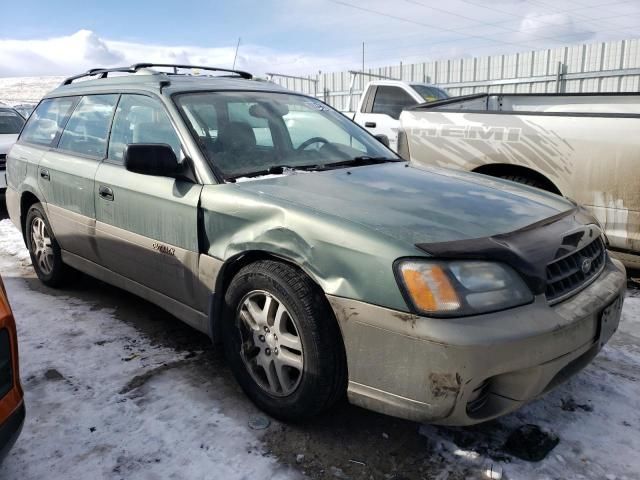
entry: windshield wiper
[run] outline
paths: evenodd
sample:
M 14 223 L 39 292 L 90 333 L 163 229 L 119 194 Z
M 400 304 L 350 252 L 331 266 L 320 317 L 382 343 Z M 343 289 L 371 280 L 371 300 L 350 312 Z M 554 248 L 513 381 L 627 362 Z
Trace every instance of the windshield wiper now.
M 322 169 L 333 168 L 344 166 L 363 166 L 383 163 L 390 162 L 400 162 L 405 161 L 399 158 L 393 158 L 381 156 L 379 157 L 375 157 L 363 155 L 346 160 L 328 163 L 318 166 L 318 169 Z
M 260 176 L 267 175 L 278 174 L 282 174 L 289 170 L 303 170 L 314 169 L 317 167 L 314 165 L 302 166 L 280 165 L 273 165 L 266 169 L 255 171 L 247 172 L 230 176 L 225 177 L 225 180 L 233 182 L 238 178 L 247 177 L 247 178 Z

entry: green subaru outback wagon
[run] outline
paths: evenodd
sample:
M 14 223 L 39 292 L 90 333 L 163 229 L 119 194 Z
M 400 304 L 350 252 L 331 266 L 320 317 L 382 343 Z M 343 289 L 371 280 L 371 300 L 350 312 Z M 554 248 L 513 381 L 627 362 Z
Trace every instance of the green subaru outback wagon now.
M 130 67 L 93 71 L 68 79 L 40 102 L 8 156 L 6 203 L 12 220 L 23 233 L 37 276 L 47 285 L 59 287 L 74 268 L 154 302 L 223 346 L 236 379 L 254 402 L 274 417 L 293 420 L 320 413 L 345 396 L 354 404 L 391 415 L 432 423 L 468 425 L 504 415 L 547 391 L 587 365 L 617 329 L 626 284 L 624 268 L 606 254 L 606 240 L 596 220 L 587 211 L 564 198 L 528 187 L 475 174 L 419 166 L 406 162 L 357 125 L 316 98 L 295 94 L 241 72 L 201 67 L 138 64 Z

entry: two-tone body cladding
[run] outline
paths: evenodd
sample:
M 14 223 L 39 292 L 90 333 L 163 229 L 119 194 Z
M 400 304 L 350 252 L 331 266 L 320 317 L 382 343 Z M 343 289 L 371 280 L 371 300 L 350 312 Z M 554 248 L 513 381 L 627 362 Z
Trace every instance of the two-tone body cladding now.
M 625 283 L 624 268 L 607 256 L 597 220 L 579 206 L 554 194 L 474 174 L 416 166 L 403 161 L 356 124 L 316 99 L 289 93 L 269 83 L 252 81 L 245 72 L 230 72 L 241 78 L 184 76 L 172 65 L 170 74 L 153 71 L 147 63 L 114 70 L 138 74 L 107 78 L 112 71 L 91 71 L 85 75 L 100 78 L 76 84 L 73 77 L 36 107 L 10 157 L 8 202 L 11 218 L 24 235 L 38 278 L 52 286 L 64 285 L 70 266 L 134 293 L 158 305 L 222 344 L 234 374 L 251 399 L 273 416 L 297 420 L 325 410 L 346 394 L 353 403 L 404 418 L 449 424 L 472 424 L 507 413 L 557 384 L 587 364 L 617 328 Z

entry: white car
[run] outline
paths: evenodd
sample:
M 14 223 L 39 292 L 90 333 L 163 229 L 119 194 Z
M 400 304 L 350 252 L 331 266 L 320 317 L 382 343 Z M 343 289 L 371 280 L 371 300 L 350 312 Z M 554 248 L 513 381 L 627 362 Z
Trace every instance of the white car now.
M 9 150 L 16 141 L 24 123 L 25 119 L 14 109 L 10 107 L 0 106 L 0 193 L 5 191 L 7 186 L 6 179 L 6 158 Z

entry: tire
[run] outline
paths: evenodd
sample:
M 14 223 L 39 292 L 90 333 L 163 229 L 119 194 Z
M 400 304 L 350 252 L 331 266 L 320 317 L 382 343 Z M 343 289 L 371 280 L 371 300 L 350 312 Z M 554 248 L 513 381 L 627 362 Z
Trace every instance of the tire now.
M 502 175 L 498 178 L 500 178 L 512 181 L 544 190 L 549 191 L 548 187 L 542 182 L 536 179 L 524 176 L 514 175 Z
M 55 238 L 41 203 L 36 203 L 29 208 L 26 219 L 25 226 L 25 237 L 26 243 L 31 259 L 33 267 L 38 277 L 45 285 L 56 288 L 62 286 L 70 279 L 71 269 L 62 262 L 61 249 Z M 46 261 L 43 257 L 47 257 Z
M 274 261 L 259 261 L 242 268 L 232 280 L 225 294 L 222 331 L 226 357 L 236 379 L 249 398 L 260 408 L 272 416 L 285 421 L 298 421 L 314 416 L 328 409 L 345 395 L 347 379 L 344 347 L 337 323 L 323 293 L 306 275 L 290 265 Z M 269 310 L 276 319 L 281 306 L 287 311 L 265 329 L 263 321 L 268 315 L 257 315 L 256 311 L 263 314 Z M 274 382 L 270 382 L 265 364 L 275 377 Z M 267 296 L 271 299 L 267 309 Z M 280 375 L 274 372 L 285 372 Z

